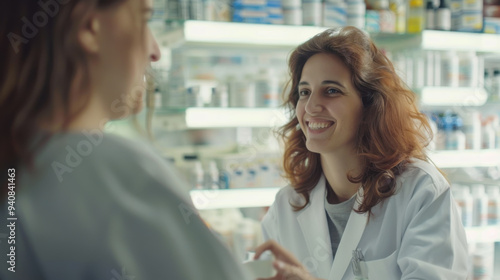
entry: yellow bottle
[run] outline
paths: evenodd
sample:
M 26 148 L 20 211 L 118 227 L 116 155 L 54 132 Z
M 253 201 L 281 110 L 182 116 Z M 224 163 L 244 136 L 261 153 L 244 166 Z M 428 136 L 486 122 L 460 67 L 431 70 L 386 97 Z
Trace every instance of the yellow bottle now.
M 424 19 L 424 9 L 423 0 L 410 0 L 409 3 L 408 15 L 407 22 L 407 33 L 417 33 L 421 32 L 424 28 L 425 24 Z

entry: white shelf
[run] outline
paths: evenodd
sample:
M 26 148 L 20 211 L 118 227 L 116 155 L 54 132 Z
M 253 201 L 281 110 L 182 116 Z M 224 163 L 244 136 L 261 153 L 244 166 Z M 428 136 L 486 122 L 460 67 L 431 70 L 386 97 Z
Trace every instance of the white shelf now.
M 284 124 L 288 121 L 288 117 L 284 109 L 277 108 L 196 108 L 188 108 L 183 112 L 175 112 L 164 114 L 160 113 L 155 115 L 156 123 L 164 129 L 169 130 L 192 129 L 215 128 L 240 127 L 263 127 L 276 128 Z
M 495 150 L 482 150 L 444 151 L 438 151 L 430 153 L 429 156 L 434 163 L 440 168 L 449 168 L 472 167 L 483 167 L 500 166 L 500 149 Z
M 468 242 L 500 242 L 500 224 L 495 226 L 475 227 L 471 227 L 465 228 L 467 238 Z
M 489 52 L 500 53 L 500 34 L 469 33 L 465 32 L 451 32 L 443 31 L 427 30 L 422 33 L 422 49 L 433 50 L 449 50 L 468 51 Z
M 236 44 L 240 45 L 267 46 L 281 46 L 294 47 L 304 42 L 315 35 L 327 29 L 327 27 L 256 24 L 227 22 L 220 22 L 187 20 L 183 23 L 183 27 L 160 36 L 159 40 L 163 45 L 170 44 L 174 38 L 178 38 L 182 37 L 185 43 L 219 44 L 232 45 Z M 419 34 L 389 34 L 379 33 L 370 35 L 377 41 L 381 43 L 385 41 L 396 43 L 400 47 L 418 47 L 419 44 L 422 49 L 437 50 L 472 50 L 482 52 L 489 52 L 500 53 L 500 35 L 496 34 L 491 34 L 426 30 Z M 417 41 L 410 39 L 414 37 L 420 37 L 421 39 Z M 402 37 L 407 44 L 400 42 Z
M 237 189 L 215 190 L 194 190 L 190 191 L 191 198 L 195 207 L 200 210 L 230 208 L 261 207 L 270 206 L 274 201 L 276 194 L 280 188 L 274 187 L 272 188 L 247 188 Z
M 486 103 L 488 98 L 488 94 L 484 88 L 466 87 L 424 87 L 421 92 L 421 104 L 425 106 L 481 106 Z
M 284 124 L 288 119 L 285 115 L 284 110 L 273 108 L 188 108 L 186 111 L 186 124 L 188 128 L 199 128 L 222 127 L 276 127 Z
M 275 25 L 221 22 L 199 21 L 186 21 L 184 25 L 184 31 L 185 41 L 191 43 L 205 43 L 228 44 L 263 45 L 264 46 L 296 46 L 304 42 L 313 36 L 327 29 L 326 27 L 298 26 Z

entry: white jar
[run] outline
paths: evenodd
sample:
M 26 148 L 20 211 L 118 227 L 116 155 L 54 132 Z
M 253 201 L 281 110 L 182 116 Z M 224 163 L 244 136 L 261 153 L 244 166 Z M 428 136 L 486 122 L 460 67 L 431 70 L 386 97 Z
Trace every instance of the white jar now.
M 487 218 L 488 212 L 488 198 L 485 193 L 484 185 L 477 184 L 472 186 L 473 208 L 473 226 L 486 226 L 488 222 Z
M 459 58 L 459 86 L 464 87 L 478 87 L 479 69 L 479 60 L 475 52 L 471 51 L 469 52 L 460 53 Z
M 500 186 L 488 186 L 487 190 L 488 198 L 488 225 L 500 225 Z
M 323 13 L 323 4 L 321 1 L 307 0 L 302 2 L 303 21 L 303 25 L 320 26 L 322 26 Z
M 254 81 L 255 87 L 255 96 L 256 98 L 255 103 L 257 107 L 277 107 L 279 99 L 279 79 L 274 72 L 269 69 L 261 69 L 256 77 Z
M 231 76 L 228 78 L 228 82 L 229 102 L 230 107 L 255 107 L 255 84 L 251 75 L 246 75 L 244 79 Z
M 441 86 L 448 87 L 459 87 L 459 59 L 454 51 L 445 51 L 441 53 L 441 58 L 440 62 L 441 66 Z
M 463 124 L 463 130 L 465 134 L 466 138 L 466 149 L 472 149 L 477 150 L 481 149 L 482 144 L 481 139 L 481 121 L 479 112 L 469 112 L 462 114 Z
M 472 224 L 473 212 L 473 199 L 470 192 L 468 187 L 464 186 L 453 185 L 452 188 L 458 188 L 458 190 L 453 194 L 456 194 L 455 201 L 456 201 L 459 208 L 459 212 L 461 217 L 462 223 L 464 227 L 471 227 L 473 223 Z

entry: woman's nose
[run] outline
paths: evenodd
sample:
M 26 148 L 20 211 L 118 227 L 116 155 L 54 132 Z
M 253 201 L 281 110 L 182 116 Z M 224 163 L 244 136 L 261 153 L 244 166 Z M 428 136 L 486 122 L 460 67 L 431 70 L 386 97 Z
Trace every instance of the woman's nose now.
M 322 109 L 321 99 L 319 95 L 313 92 L 310 94 L 305 107 L 305 111 L 309 114 L 314 114 L 320 112 Z
M 153 35 L 152 37 L 152 44 L 150 54 L 150 58 L 152 62 L 155 62 L 160 60 L 161 56 L 161 52 L 159 46 L 155 37 Z

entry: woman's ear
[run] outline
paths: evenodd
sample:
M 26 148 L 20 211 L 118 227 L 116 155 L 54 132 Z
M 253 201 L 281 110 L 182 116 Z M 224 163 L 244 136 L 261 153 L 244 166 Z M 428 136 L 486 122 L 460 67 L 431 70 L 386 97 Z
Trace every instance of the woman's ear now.
M 99 37 L 101 31 L 100 22 L 99 18 L 95 12 L 87 12 L 87 17 L 86 15 L 84 19 L 77 32 L 77 39 L 83 50 L 89 54 L 95 54 L 100 50 Z M 84 7 L 85 4 L 81 3 L 75 7 L 74 13 L 85 13 L 84 9 L 88 9 L 88 7 Z

